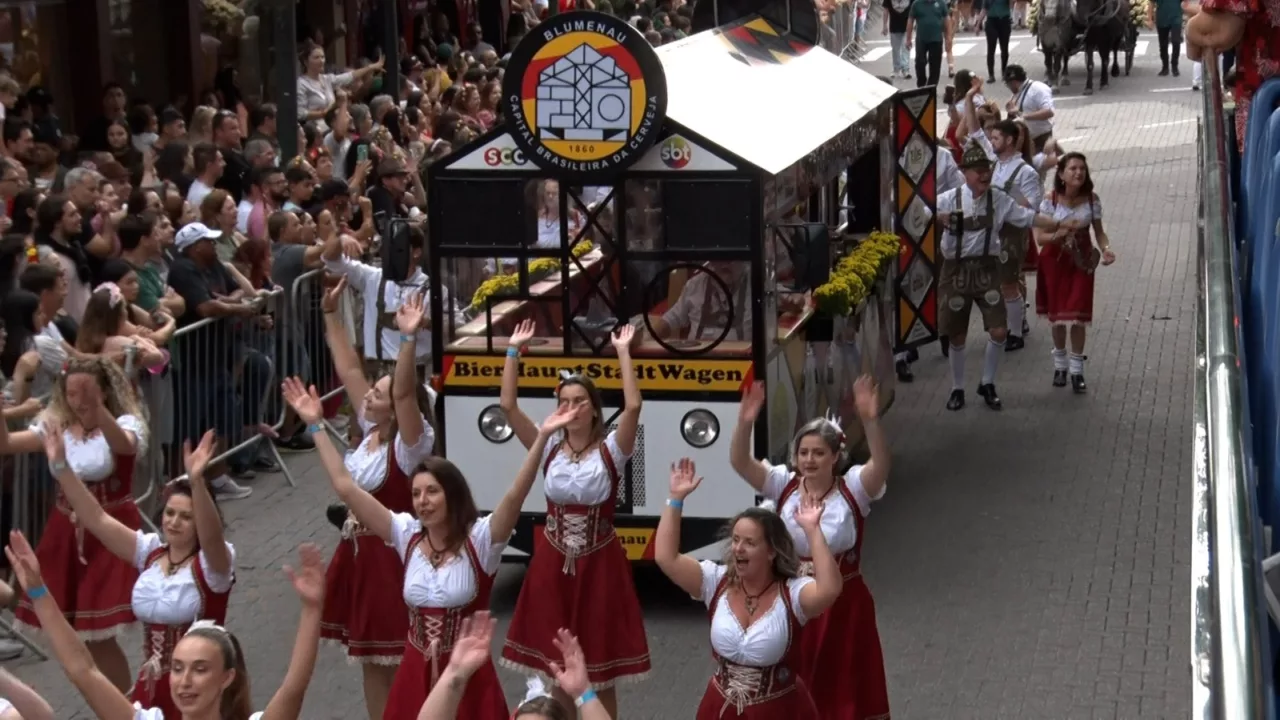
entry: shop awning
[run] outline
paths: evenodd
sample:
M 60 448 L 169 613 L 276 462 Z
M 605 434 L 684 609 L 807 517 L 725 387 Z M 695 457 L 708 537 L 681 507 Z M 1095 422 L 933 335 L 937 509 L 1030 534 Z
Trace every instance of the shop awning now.
M 696 35 L 656 48 L 665 70 L 668 93 L 667 117 L 773 176 L 780 173 L 876 111 L 897 89 L 831 53 L 796 39 L 768 21 L 758 17 Z

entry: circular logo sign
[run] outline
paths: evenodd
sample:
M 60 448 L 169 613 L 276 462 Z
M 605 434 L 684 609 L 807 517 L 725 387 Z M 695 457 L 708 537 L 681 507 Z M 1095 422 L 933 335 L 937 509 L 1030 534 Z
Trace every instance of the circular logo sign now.
M 508 62 L 503 87 L 503 109 L 513 139 L 532 163 L 555 174 L 612 175 L 636 162 L 657 137 L 666 114 L 666 84 L 662 65 L 653 49 L 637 29 L 615 17 L 592 12 L 578 11 L 551 16 L 532 29 L 515 49 Z
M 492 167 L 507 166 L 514 165 L 521 166 L 527 164 L 523 151 L 518 148 L 503 148 L 491 147 L 486 150 L 483 157 L 486 164 Z
M 669 168 L 675 170 L 681 169 L 688 165 L 692 158 L 692 146 L 683 138 L 679 136 L 671 136 L 663 142 L 659 152 L 662 162 Z

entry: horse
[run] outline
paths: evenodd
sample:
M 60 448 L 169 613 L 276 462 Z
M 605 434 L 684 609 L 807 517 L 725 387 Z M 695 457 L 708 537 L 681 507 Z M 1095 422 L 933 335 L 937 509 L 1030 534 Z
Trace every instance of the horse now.
M 1045 83 L 1056 93 L 1059 86 L 1065 87 L 1070 84 L 1067 67 L 1069 58 L 1077 49 L 1077 29 L 1075 19 L 1076 0 L 1043 0 L 1038 3 L 1036 32 L 1045 62 Z
M 1083 31 L 1086 66 L 1086 83 L 1084 95 L 1093 94 L 1093 57 L 1095 50 L 1101 59 L 1100 88 L 1105 90 L 1109 83 L 1108 66 L 1112 77 L 1118 77 L 1120 49 L 1123 45 L 1129 29 L 1129 0 L 1077 0 L 1074 20 L 1078 28 Z

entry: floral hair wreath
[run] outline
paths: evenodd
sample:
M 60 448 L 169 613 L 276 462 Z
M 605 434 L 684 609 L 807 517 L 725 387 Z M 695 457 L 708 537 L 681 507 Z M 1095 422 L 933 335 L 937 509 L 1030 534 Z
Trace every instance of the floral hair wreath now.
M 847 443 L 847 439 L 844 432 L 841 419 L 833 412 L 829 410 L 824 418 L 825 424 L 833 430 L 839 438 L 840 450 L 844 449 Z
M 118 285 L 113 282 L 105 282 L 100 284 L 94 289 L 94 293 L 105 290 L 108 294 L 110 307 L 117 308 L 124 299 L 123 293 Z

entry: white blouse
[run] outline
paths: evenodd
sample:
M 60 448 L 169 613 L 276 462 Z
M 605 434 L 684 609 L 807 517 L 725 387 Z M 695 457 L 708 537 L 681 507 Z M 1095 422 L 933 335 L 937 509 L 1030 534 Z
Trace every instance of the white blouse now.
M 77 439 L 68 428 L 63 431 L 67 463 L 79 479 L 86 483 L 100 482 L 110 478 L 115 469 L 115 459 L 105 437 L 101 431 L 94 431 L 83 439 Z M 141 456 L 146 453 L 147 427 L 141 419 L 133 415 L 126 414 L 118 417 L 117 422 L 122 429 L 134 436 L 137 448 L 136 455 Z M 28 428 L 38 436 L 43 438 L 44 428 L 43 421 L 39 420 Z M 132 483 L 132 478 L 124 479 Z
M 610 495 L 612 481 L 598 447 L 576 462 L 572 461 L 566 451 L 564 433 L 560 432 L 548 443 L 542 455 L 542 466 L 547 468 L 544 479 L 545 495 L 554 503 L 565 505 L 598 505 L 607 501 Z M 616 439 L 616 430 L 606 436 L 603 445 L 608 448 L 616 469 L 620 477 L 629 456 L 622 453 Z M 547 466 L 547 458 L 553 447 L 563 448 Z
M 359 488 L 371 493 L 377 492 L 386 481 L 388 466 L 388 443 L 379 443 L 374 447 L 372 429 L 376 426 L 361 416 L 358 421 L 365 438 L 358 447 L 345 455 L 344 465 Z M 422 434 L 416 444 L 411 446 L 404 442 L 398 431 L 394 439 L 397 464 L 406 475 L 410 473 L 431 454 L 434 444 L 434 431 L 424 416 Z
M 747 627 L 743 628 L 724 595 L 718 602 L 711 623 L 710 639 L 713 650 L 721 657 L 730 662 L 751 667 L 768 667 L 782 661 L 789 643 L 790 621 L 785 603 L 779 593 L 769 608 L 761 614 Z M 708 560 L 700 561 L 702 576 L 701 599 L 709 609 L 719 583 L 727 571 L 724 565 Z M 786 587 L 797 622 L 803 626 L 807 621 L 800 603 L 800 591 L 815 580 L 807 576 L 788 580 Z
M 134 703 L 134 720 L 166 720 L 162 710 L 157 708 L 143 709 L 139 703 Z M 258 712 L 251 715 L 248 720 L 262 720 L 264 716 L 264 712 Z M 181 720 L 172 718 L 168 720 Z
M 1096 193 L 1089 203 L 1082 203 L 1075 207 L 1060 203 L 1054 204 L 1052 195 L 1047 195 L 1039 207 L 1039 213 L 1052 216 L 1056 221 L 1074 220 L 1091 226 L 1092 221 L 1102 219 L 1103 214 L 1100 202 Z
M 853 549 L 857 540 L 857 528 L 852 515 L 852 509 L 834 487 L 824 503 L 821 525 L 824 537 L 832 554 L 838 554 Z M 803 493 L 798 489 L 788 497 L 786 503 L 777 509 L 794 540 L 797 554 L 802 557 L 811 557 L 811 551 L 806 534 L 795 518 L 795 512 L 799 508 Z M 863 518 L 869 514 L 871 503 L 882 498 L 886 489 L 882 487 L 874 498 L 863 487 L 861 479 L 862 465 L 855 465 L 847 471 L 842 480 L 851 493 Z M 794 472 L 785 465 L 769 465 L 762 493 L 768 499 L 777 502 L 786 486 L 794 476 Z
M 155 533 L 144 533 L 139 530 L 136 534 L 134 565 L 141 573 L 132 590 L 132 605 L 134 613 L 140 622 L 169 625 L 186 624 L 198 620 L 202 607 L 200 591 L 197 585 L 192 565 L 188 564 L 166 577 L 159 562 L 145 568 L 148 556 L 163 544 L 161 537 Z M 235 556 L 234 546 L 226 543 L 233 564 L 227 573 L 217 573 L 210 569 L 205 553 L 201 551 L 196 559 L 201 565 L 210 590 L 219 594 L 228 592 L 232 588 Z
M 457 608 L 465 605 L 473 599 L 478 591 L 478 581 L 465 548 L 458 554 L 436 568 L 422 551 L 409 545 L 412 539 L 422 528 L 420 520 L 409 513 L 393 513 L 392 518 L 392 544 L 407 565 L 403 587 L 403 596 L 407 606 L 429 608 Z M 491 515 L 478 519 L 468 533 L 478 561 L 485 574 L 492 576 L 499 568 L 507 541 L 494 542 L 490 536 Z

